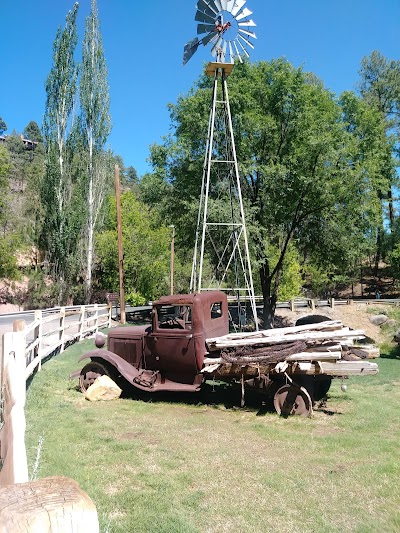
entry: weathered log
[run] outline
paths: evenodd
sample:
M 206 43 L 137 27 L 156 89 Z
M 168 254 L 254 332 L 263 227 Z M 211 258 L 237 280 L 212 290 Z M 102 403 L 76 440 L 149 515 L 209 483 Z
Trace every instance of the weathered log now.
M 279 344 L 301 340 L 306 341 L 313 341 L 317 340 L 321 341 L 328 340 L 334 340 L 345 339 L 349 344 L 349 340 L 356 339 L 363 339 L 365 336 L 364 331 L 360 330 L 349 330 L 349 328 L 343 328 L 340 330 L 335 330 L 328 332 L 311 332 L 297 333 L 282 335 L 267 336 L 264 338 L 252 338 L 230 339 L 226 337 L 222 337 L 215 339 L 208 339 L 206 341 L 209 351 L 214 351 L 220 349 L 231 347 L 260 345 L 267 344 Z
M 380 357 L 380 348 L 372 345 L 365 345 L 363 346 L 353 346 L 349 347 L 349 352 L 363 359 L 374 359 Z
M 329 361 L 333 360 L 333 361 L 341 359 L 341 352 L 339 349 L 338 351 L 320 352 L 317 351 L 313 352 L 307 351 L 292 355 L 287 357 L 286 360 L 290 362 L 297 361 Z
M 312 324 L 264 330 L 253 332 L 247 332 L 231 333 L 223 337 L 223 338 L 235 340 L 245 338 L 247 339 L 271 337 L 284 335 L 288 333 L 293 333 L 309 331 L 328 331 L 340 329 L 344 326 L 341 321 L 337 320 L 338 321 L 329 321 Z M 208 339 L 208 342 L 212 342 L 221 338 L 221 337 Z
M 285 363 L 285 372 L 289 375 L 295 374 L 318 375 L 324 374 L 328 376 L 337 377 L 344 377 L 358 375 L 374 375 L 378 373 L 378 364 L 365 361 L 342 361 L 332 362 L 317 360 L 319 361 L 298 361 Z M 280 372 L 283 371 L 277 364 L 244 364 L 244 365 L 229 363 L 214 364 L 203 367 L 202 373 L 206 375 L 208 374 L 215 379 L 233 377 L 240 379 L 242 376 L 247 379 L 265 374 Z
M 306 351 L 291 355 L 288 356 L 284 359 L 289 362 L 300 361 L 333 361 L 341 359 L 341 353 L 340 349 L 335 351 L 323 352 L 314 351 L 316 352 Z M 205 358 L 203 363 L 205 371 L 207 366 L 218 364 L 224 364 L 224 360 L 221 358 Z M 246 363 L 246 361 L 243 362 Z
M 78 533 L 99 533 L 99 526 L 96 508 L 92 500 L 79 486 L 74 480 L 64 477 L 50 477 L 35 481 L 0 487 L 0 533 L 44 532 L 59 533 L 73 532 Z
M 364 361 L 337 361 L 336 363 L 320 361 L 318 364 L 322 373 L 330 376 L 343 377 L 354 375 L 374 375 L 379 372 L 378 365 L 375 363 Z M 309 375 L 313 375 L 317 372 L 315 368 L 310 368 L 305 372 Z

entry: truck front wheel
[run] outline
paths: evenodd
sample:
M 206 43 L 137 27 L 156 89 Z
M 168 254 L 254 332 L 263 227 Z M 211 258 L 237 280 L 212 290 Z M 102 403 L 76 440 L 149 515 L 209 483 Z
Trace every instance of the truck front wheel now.
M 86 393 L 87 389 L 92 385 L 97 378 L 103 375 L 110 377 L 110 373 L 106 366 L 96 361 L 91 361 L 82 368 L 79 378 L 79 386 L 82 393 Z

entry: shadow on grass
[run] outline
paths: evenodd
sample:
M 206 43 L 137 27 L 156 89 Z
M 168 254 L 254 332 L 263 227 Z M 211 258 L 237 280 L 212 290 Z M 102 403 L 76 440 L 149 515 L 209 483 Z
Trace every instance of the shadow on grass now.
M 245 405 L 242 406 L 241 388 L 240 385 L 232 385 L 219 382 L 213 383 L 207 382 L 202 385 L 201 391 L 192 393 L 188 392 L 181 393 L 173 392 L 146 393 L 128 384 L 124 386 L 121 398 L 141 401 L 154 404 L 163 403 L 201 407 L 206 407 L 218 409 L 234 410 L 242 410 L 254 413 L 258 418 L 270 414 L 276 414 L 275 408 L 273 402 L 273 398 L 263 393 L 251 390 L 246 390 L 245 397 Z M 340 415 L 340 412 L 329 409 L 326 404 L 329 396 L 324 399 L 319 401 L 315 405 L 315 409 L 329 416 Z M 71 385 L 70 390 L 72 389 L 80 393 L 79 386 Z
M 231 385 L 223 383 L 214 383 L 205 382 L 199 392 L 189 393 L 166 392 L 154 393 L 147 393 L 132 387 L 128 389 L 124 389 L 122 397 L 124 398 L 137 399 L 145 402 L 160 403 L 170 403 L 230 409 L 231 410 L 241 409 L 241 390 L 240 386 Z M 251 411 L 257 412 L 267 403 L 265 396 L 261 396 L 253 391 L 246 391 L 244 409 Z M 271 401 L 271 408 L 269 412 L 275 412 Z
M 380 355 L 381 358 L 384 359 L 400 360 L 400 345 L 398 345 L 393 347 L 389 347 L 386 349 L 384 349 Z

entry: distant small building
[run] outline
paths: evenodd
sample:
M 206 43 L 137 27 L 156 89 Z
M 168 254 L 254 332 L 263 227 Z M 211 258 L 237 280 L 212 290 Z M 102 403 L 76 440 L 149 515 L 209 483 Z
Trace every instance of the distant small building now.
M 38 142 L 34 141 L 24 138 L 23 134 L 20 135 L 22 141 L 27 149 L 34 150 L 38 144 Z
M 38 144 L 38 142 L 34 141 L 31 140 L 24 137 L 22 133 L 20 136 L 20 137 L 25 147 L 29 150 L 34 150 Z M 6 135 L 1 135 L 0 138 L 0 143 L 5 143 L 7 140 L 8 136 Z

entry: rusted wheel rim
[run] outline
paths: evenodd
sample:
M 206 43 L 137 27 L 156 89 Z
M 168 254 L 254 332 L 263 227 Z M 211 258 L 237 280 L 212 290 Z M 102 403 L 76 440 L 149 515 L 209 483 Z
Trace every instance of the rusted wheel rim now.
M 291 415 L 308 416 L 312 413 L 312 401 L 307 391 L 302 386 L 301 388 L 291 384 L 287 384 L 278 389 L 274 396 L 274 405 L 278 414 L 284 417 L 287 417 Z
M 85 393 L 87 390 L 94 382 L 97 378 L 103 375 L 109 375 L 105 368 L 101 365 L 97 363 L 88 363 L 81 371 L 79 378 L 79 384 L 81 392 Z

